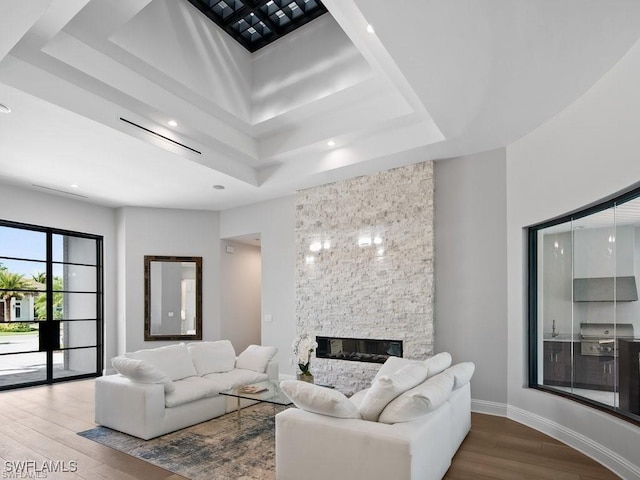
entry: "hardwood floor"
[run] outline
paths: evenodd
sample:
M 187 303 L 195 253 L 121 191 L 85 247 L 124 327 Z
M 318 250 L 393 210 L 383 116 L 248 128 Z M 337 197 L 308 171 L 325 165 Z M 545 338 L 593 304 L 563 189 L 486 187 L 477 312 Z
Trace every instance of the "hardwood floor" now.
M 445 479 L 450 480 L 472 479 L 479 480 L 532 480 L 536 479 L 555 480 L 593 480 L 618 479 L 619 477 L 595 461 L 562 443 L 544 434 L 509 419 L 502 417 L 472 413 L 472 428 L 453 460 Z
M 32 460 L 41 466 L 43 461 L 77 462 L 76 472 L 49 473 L 46 479 L 177 480 L 185 478 L 76 435 L 77 433 L 94 427 L 94 380 L 85 380 L 76 382 L 10 391 L 0 393 L 0 478 L 4 478 L 8 462 Z M 515 480 L 543 479 L 596 480 L 617 479 L 618 477 L 594 461 L 550 437 L 505 418 L 478 414 L 473 414 L 471 431 L 456 455 L 445 478 L 449 480 L 471 479 L 484 480 L 494 479 Z

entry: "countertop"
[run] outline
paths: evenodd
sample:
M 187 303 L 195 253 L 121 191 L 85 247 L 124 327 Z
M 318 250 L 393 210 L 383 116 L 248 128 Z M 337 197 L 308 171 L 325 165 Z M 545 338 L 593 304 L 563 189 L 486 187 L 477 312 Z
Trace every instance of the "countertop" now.
M 553 337 L 551 332 L 543 334 L 543 341 L 568 342 L 572 342 L 570 341 L 579 342 L 580 340 L 580 335 L 577 333 L 572 334 L 570 333 L 559 333 L 557 336 Z
M 582 341 L 578 333 L 573 334 L 569 333 L 560 333 L 553 338 L 551 333 L 544 333 L 543 337 L 543 341 L 556 342 L 571 342 L 569 341 L 578 342 Z M 632 338 L 623 338 L 624 340 L 636 342 L 640 341 L 640 337 L 636 337 Z

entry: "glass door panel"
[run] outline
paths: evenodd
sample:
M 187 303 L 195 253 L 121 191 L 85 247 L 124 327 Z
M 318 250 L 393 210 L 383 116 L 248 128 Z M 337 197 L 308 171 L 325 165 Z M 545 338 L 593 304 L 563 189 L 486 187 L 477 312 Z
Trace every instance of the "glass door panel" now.
M 52 234 L 52 241 L 53 245 L 52 258 L 53 262 L 62 263 L 69 263 L 91 265 L 96 265 L 97 253 L 97 247 L 95 239 L 59 234 Z
M 53 352 L 53 379 L 72 377 L 75 376 L 92 374 L 97 371 L 97 349 L 94 347 L 83 348 L 59 350 Z
M 46 381 L 47 377 L 47 368 L 46 370 L 47 361 L 45 352 L 36 352 L 7 355 L 6 354 L 0 355 L 0 388 L 8 386 L 12 386 Z M 1 349 L 6 353 L 8 349 Z M 5 342 L 4 337 L 1 342 Z
M 573 380 L 573 356 L 575 337 L 573 328 L 572 293 L 572 242 L 571 221 L 538 231 L 538 288 L 542 293 L 538 298 L 538 331 L 542 333 L 538 349 L 544 354 L 539 361 L 538 372 L 542 371 L 541 384 L 570 390 Z
M 47 241 L 45 232 L 0 225 L 0 387 L 7 385 L 40 382 L 47 379 L 47 362 L 46 353 L 40 351 L 40 323 L 36 313 L 36 304 L 46 288 L 46 263 Z
M 616 237 L 615 208 L 612 207 L 573 221 L 573 288 L 573 328 L 576 333 L 584 333 L 574 353 L 574 393 L 611 406 L 615 404 L 613 356 L 613 347 L 610 352 L 606 351 L 608 345 L 613 346 L 613 335 L 616 319 L 616 303 L 614 294 L 615 290 L 617 270 L 616 265 Z M 610 331 L 611 337 L 606 339 L 606 331 Z
M 0 225 L 0 257 L 11 258 L 23 258 L 35 260 L 46 261 L 46 233 L 43 231 L 36 231 L 22 228 L 18 228 L 4 225 Z M 0 260 L 6 266 L 4 260 Z
M 84 291 L 95 292 L 97 288 L 97 266 L 92 266 L 69 264 L 55 264 L 54 262 L 53 267 L 54 280 L 53 285 L 53 291 Z
M 615 236 L 616 250 L 617 291 L 616 314 L 616 331 L 615 354 L 612 373 L 616 395 L 614 406 L 640 415 L 640 404 L 638 392 L 640 392 L 640 332 L 640 302 L 638 302 L 638 282 L 636 276 L 636 272 L 640 273 L 640 198 L 636 198 L 616 206 L 616 232 Z
M 62 321 L 60 331 L 60 348 L 73 348 L 95 346 L 97 343 L 96 321 Z

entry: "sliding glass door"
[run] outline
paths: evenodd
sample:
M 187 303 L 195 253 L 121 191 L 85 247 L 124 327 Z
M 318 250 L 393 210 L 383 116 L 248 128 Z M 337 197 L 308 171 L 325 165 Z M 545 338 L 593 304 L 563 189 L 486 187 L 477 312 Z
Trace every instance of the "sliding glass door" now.
M 102 237 L 98 236 L 43 227 L 0 221 L 0 389 L 55 382 L 64 379 L 98 376 L 102 369 L 103 296 L 102 291 Z

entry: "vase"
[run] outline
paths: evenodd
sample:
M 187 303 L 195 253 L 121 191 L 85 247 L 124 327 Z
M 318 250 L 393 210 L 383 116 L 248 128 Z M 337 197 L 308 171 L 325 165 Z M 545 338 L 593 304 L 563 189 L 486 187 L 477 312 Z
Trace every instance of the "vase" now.
M 309 374 L 305 374 L 299 373 L 297 375 L 297 380 L 302 381 L 304 381 L 310 383 L 314 383 L 314 379 L 313 375 Z

